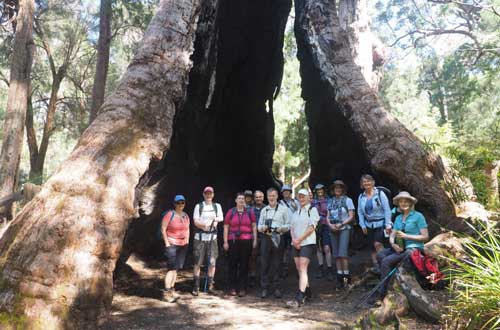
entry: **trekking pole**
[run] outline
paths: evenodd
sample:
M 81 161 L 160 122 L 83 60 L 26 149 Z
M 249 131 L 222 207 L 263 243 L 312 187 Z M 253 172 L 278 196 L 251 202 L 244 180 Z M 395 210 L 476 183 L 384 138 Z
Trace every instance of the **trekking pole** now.
M 386 281 L 396 272 L 400 264 L 410 256 L 406 255 L 403 259 L 399 261 L 391 271 L 371 290 L 353 307 L 356 308 L 360 306 L 366 302 Z
M 210 237 L 208 250 L 207 257 L 207 266 L 205 278 L 204 290 L 205 294 L 207 292 L 208 280 L 208 275 L 210 266 L 211 256 L 211 249 L 213 241 L 215 220 L 214 218 L 210 227 L 210 232 L 211 230 Z

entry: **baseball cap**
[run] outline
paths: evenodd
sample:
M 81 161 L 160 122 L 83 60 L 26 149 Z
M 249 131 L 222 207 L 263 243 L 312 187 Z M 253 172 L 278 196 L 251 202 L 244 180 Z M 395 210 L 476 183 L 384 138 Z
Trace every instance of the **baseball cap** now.
M 300 189 L 298 192 L 298 195 L 307 195 L 307 196 L 309 195 L 309 191 L 308 190 L 303 188 L 304 189 Z
M 174 202 L 185 201 L 185 197 L 182 195 L 176 195 L 174 199 Z
M 245 190 L 244 193 L 245 196 L 253 196 L 253 192 L 250 190 Z
M 314 190 L 316 190 L 323 189 L 325 186 L 323 184 L 319 183 L 315 185 Z
M 203 193 L 210 192 L 214 193 L 214 191 L 213 187 L 209 186 L 208 186 L 204 188 Z

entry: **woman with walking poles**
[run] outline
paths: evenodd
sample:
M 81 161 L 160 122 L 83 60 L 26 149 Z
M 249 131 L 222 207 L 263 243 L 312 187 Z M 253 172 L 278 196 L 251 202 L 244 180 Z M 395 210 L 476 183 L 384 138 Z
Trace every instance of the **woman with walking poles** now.
M 414 210 L 417 199 L 405 191 L 403 191 L 393 198 L 394 204 L 398 207 L 401 214 L 396 217 L 393 229 L 389 239 L 391 247 L 383 250 L 377 254 L 377 259 L 380 266 L 381 276 L 384 282 L 373 296 L 368 301 L 369 304 L 373 304 L 382 299 L 386 294 L 389 281 L 388 276 L 399 263 L 410 256 L 414 248 L 424 251 L 424 244 L 429 238 L 428 230 L 426 221 L 422 213 Z

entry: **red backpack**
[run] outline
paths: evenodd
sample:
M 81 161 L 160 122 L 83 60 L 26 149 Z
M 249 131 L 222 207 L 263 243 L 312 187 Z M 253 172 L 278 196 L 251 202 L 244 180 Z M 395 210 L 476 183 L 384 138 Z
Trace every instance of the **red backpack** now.
M 436 285 L 444 279 L 445 277 L 439 270 L 438 264 L 436 259 L 430 256 L 426 256 L 418 249 L 414 249 L 410 256 L 412 261 L 420 275 L 424 277 L 432 287 Z

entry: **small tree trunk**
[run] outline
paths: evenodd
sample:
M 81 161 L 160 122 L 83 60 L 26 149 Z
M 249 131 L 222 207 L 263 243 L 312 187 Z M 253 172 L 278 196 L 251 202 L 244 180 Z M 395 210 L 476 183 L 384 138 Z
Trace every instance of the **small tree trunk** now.
M 34 126 L 33 111 L 32 99 L 31 94 L 28 100 L 28 105 L 26 119 L 26 128 L 27 142 L 29 151 L 30 159 L 30 180 L 34 179 L 31 174 L 36 165 L 36 161 L 38 157 L 38 145 L 36 133 Z
M 97 48 L 97 60 L 92 93 L 91 107 L 90 111 L 89 122 L 90 123 L 95 119 L 96 115 L 104 100 L 106 83 L 109 61 L 111 37 L 112 6 L 112 0 L 101 0 L 100 9 L 99 38 Z
M 486 175 L 487 180 L 486 184 L 487 188 L 488 199 L 488 204 L 492 206 L 499 206 L 499 189 L 498 176 L 500 168 L 500 160 L 496 160 L 498 161 L 493 161 L 487 164 L 484 171 Z
M 200 0 L 162 0 L 138 50 L 116 91 L 105 100 L 99 115 L 83 134 L 73 152 L 30 203 L 28 203 L 13 221 L 0 241 L 0 310 L 9 314 L 9 320 L 25 329 L 96 329 L 109 310 L 112 301 L 113 273 L 126 231 L 131 220 L 138 216 L 135 189 L 144 173 L 148 170 L 151 161 L 161 159 L 170 141 L 174 116 L 183 104 L 190 70 L 196 24 L 200 9 Z
M 0 160 L 0 198 L 13 193 L 15 189 L 22 146 L 25 117 L 27 109 L 30 78 L 33 52 L 34 48 L 33 39 L 33 24 L 34 4 L 34 0 L 21 0 L 19 4 L 19 11 L 16 21 L 16 30 L 14 39 L 13 52 L 11 56 L 11 66 L 9 90 L 3 131 L 4 137 L 2 145 Z M 0 208 L 0 216 L 4 215 L 8 218 L 12 217 L 10 207 Z

